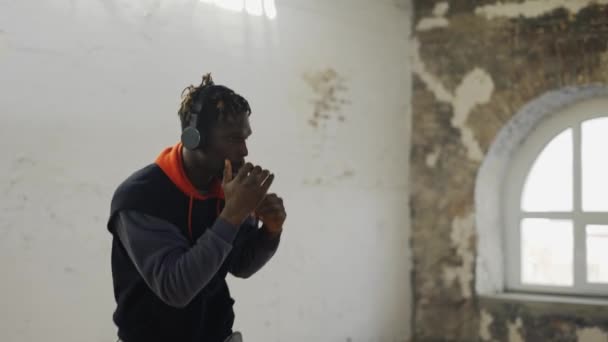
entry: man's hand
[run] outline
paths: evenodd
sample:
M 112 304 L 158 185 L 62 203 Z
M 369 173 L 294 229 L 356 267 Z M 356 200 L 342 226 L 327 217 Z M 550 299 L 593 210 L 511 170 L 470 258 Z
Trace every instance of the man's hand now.
M 231 224 L 240 225 L 248 215 L 249 215 L 255 210 L 265 197 L 268 190 L 273 181 L 274 177 L 268 170 L 264 170 L 259 166 L 254 166 L 250 163 L 246 163 L 233 178 L 232 173 L 232 167 L 230 161 L 226 159 L 224 170 L 223 180 L 222 184 L 225 197 L 225 206 L 220 216 Z
M 270 234 L 277 235 L 281 233 L 286 216 L 286 212 L 283 204 L 283 200 L 272 192 L 271 194 L 267 194 L 259 205 L 255 210 L 255 216 L 257 217 L 262 221 L 265 228 Z

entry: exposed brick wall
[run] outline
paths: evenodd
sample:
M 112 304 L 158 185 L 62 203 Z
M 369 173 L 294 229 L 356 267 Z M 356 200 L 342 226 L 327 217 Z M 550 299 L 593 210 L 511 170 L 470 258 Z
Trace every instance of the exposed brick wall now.
M 499 131 L 523 105 L 547 92 L 566 86 L 608 82 L 608 6 L 591 4 L 569 9 L 549 7 L 539 15 L 532 6 L 538 5 L 538 1 L 501 1 L 518 5 L 523 14 L 518 18 L 499 7 L 494 13 L 499 15 L 483 15 L 482 5 L 498 5 L 493 1 L 449 0 L 448 10 L 440 16 L 445 23 L 433 28 L 415 29 L 414 74 L 411 164 L 411 200 L 414 304 L 414 339 L 420 341 L 473 341 L 483 339 L 502 341 L 521 339 L 527 341 L 575 341 L 580 334 L 598 333 L 597 328 L 608 331 L 608 319 L 601 318 L 597 310 L 579 314 L 580 310 L 571 307 L 565 314 L 560 313 L 561 307 L 544 306 L 540 309 L 524 304 L 486 302 L 476 297 L 474 289 L 474 259 L 476 243 L 474 221 L 474 188 L 476 175 L 483 159 L 474 152 L 479 148 L 483 157 Z M 415 0 L 415 25 L 426 18 L 439 16 L 433 11 L 439 1 Z M 477 99 L 479 91 L 489 92 L 488 99 L 482 95 Z M 571 0 L 578 4 L 586 1 Z M 479 334 L 485 329 L 488 334 Z

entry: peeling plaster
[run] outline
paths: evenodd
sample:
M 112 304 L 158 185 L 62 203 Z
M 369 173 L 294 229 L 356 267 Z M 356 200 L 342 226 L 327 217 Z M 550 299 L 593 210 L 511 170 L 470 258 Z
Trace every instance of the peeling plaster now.
M 598 328 L 584 328 L 577 330 L 577 340 L 580 342 L 608 342 L 608 334 L 602 330 Z
M 425 31 L 430 30 L 436 28 L 446 27 L 449 25 L 449 21 L 444 17 L 447 13 L 450 5 L 446 2 L 440 2 L 435 5 L 433 12 L 433 17 L 422 18 L 417 25 L 416 28 L 417 31 Z
M 479 279 L 479 268 L 476 273 L 466 270 L 468 256 L 460 250 L 462 245 L 468 246 L 471 251 L 478 253 L 479 247 L 474 251 L 473 238 L 479 238 L 479 220 L 474 225 L 475 231 L 468 234 L 465 229 L 467 212 L 452 212 L 460 208 L 470 205 L 465 195 L 458 194 L 446 219 L 451 220 L 451 241 L 427 244 L 424 235 L 415 235 L 415 241 L 425 246 L 418 250 L 419 257 L 424 258 L 425 248 L 440 251 L 451 250 L 450 255 L 441 254 L 441 259 L 429 264 L 416 265 L 417 272 L 424 275 L 424 280 L 416 284 L 415 329 L 415 339 L 426 340 L 492 341 L 561 340 L 598 341 L 608 342 L 608 335 L 600 329 L 589 327 L 583 330 L 581 324 L 602 323 L 601 318 L 589 310 L 589 320 L 575 311 L 565 313 L 560 306 L 549 304 L 527 307 L 527 303 L 510 303 L 506 305 L 501 301 L 480 301 L 467 299 L 467 275 L 473 275 L 473 279 Z M 513 114 L 509 106 L 518 107 L 525 98 L 537 96 L 557 85 L 564 86 L 570 79 L 542 78 L 548 74 L 540 74 L 530 78 L 528 88 L 515 91 L 507 86 L 514 75 L 507 73 L 488 75 L 491 69 L 473 59 L 455 62 L 433 57 L 440 56 L 444 49 L 439 46 L 467 35 L 467 39 L 475 39 L 469 31 L 471 22 L 475 22 L 476 29 L 509 29 L 513 23 L 506 20 L 484 23 L 483 17 L 536 17 L 563 7 L 565 11 L 585 13 L 584 6 L 595 3 L 607 3 L 608 1 L 548 0 L 541 1 L 527 0 L 510 1 L 509 5 L 502 5 L 506 0 L 493 0 L 493 5 L 483 6 L 478 2 L 476 14 L 460 13 L 458 23 L 450 18 L 450 30 L 439 29 L 428 33 L 422 33 L 412 41 L 412 69 L 418 88 L 429 92 L 415 106 L 421 123 L 420 127 L 439 129 L 427 123 L 428 117 L 422 117 L 430 111 L 446 113 L 442 122 L 449 118 L 451 123 L 458 131 L 458 137 L 453 131 L 436 134 L 419 134 L 418 147 L 424 151 L 413 163 L 424 163 L 430 167 L 439 167 L 444 159 L 437 156 L 435 147 L 443 143 L 454 144 L 453 138 L 460 139 L 455 144 L 467 147 L 469 156 L 479 156 L 474 135 L 467 136 L 467 131 L 485 129 L 484 125 L 473 125 L 471 119 L 482 113 L 481 108 L 475 106 L 496 100 L 496 106 L 507 106 L 503 114 Z M 579 30 L 584 31 L 587 38 L 604 37 L 596 29 L 596 19 L 606 8 L 589 8 L 589 15 L 594 21 L 587 26 L 579 17 L 576 22 L 560 21 L 563 32 L 538 32 L 539 37 L 546 38 L 548 42 L 563 38 L 568 43 L 577 39 Z M 498 48 L 495 55 L 502 57 L 526 56 L 527 48 L 534 48 L 538 41 L 519 35 L 521 51 L 501 50 L 503 35 L 490 35 L 487 44 L 472 45 L 473 51 L 466 51 L 466 55 L 483 55 L 488 47 Z M 486 266 L 494 271 L 496 264 L 503 264 L 494 255 L 502 255 L 502 247 L 499 230 L 486 230 L 484 239 L 496 244 L 486 246 L 483 257 L 492 256 Z M 571 67 L 573 81 L 579 74 L 573 67 L 587 67 L 585 61 L 578 63 L 551 54 L 539 48 L 539 58 L 546 58 L 549 66 L 560 66 L 565 70 Z M 496 200 L 479 202 L 478 191 L 496 196 L 495 188 L 480 188 L 478 181 L 475 188 L 476 196 L 475 210 L 487 215 L 487 207 L 501 204 Z M 493 294 L 503 290 L 503 270 L 501 265 L 499 278 L 485 272 Z M 501 184 L 500 170 L 507 169 L 504 165 L 491 165 L 486 176 L 497 184 Z M 545 65 L 524 62 L 514 68 L 526 72 L 544 69 Z M 564 105 L 562 93 L 544 105 L 551 109 L 558 109 Z M 495 152 L 499 154 L 501 163 L 509 161 L 505 153 L 511 149 L 493 144 Z M 486 218 L 496 229 L 500 228 L 500 209 L 489 213 L 498 215 Z M 415 204 L 421 207 L 429 200 L 437 200 L 441 194 L 429 198 L 411 197 Z M 439 317 L 454 323 L 448 327 L 435 324 L 427 318 Z M 433 213 L 429 211 L 416 220 L 421 223 L 432 222 Z M 415 175 L 426 180 L 430 169 L 418 168 Z M 603 77 L 595 76 L 578 80 L 604 83 Z M 499 95 L 494 85 L 500 80 L 507 87 Z M 591 64 L 585 71 L 605 74 L 604 69 L 595 70 Z M 600 57 L 603 65 L 608 64 L 608 53 L 604 52 Z M 544 24 L 543 19 L 526 21 L 529 25 Z M 464 298 L 457 298 L 460 285 Z M 423 19 L 439 17 L 434 12 Z M 427 44 L 433 45 L 432 54 L 427 51 Z M 451 179 L 441 185 L 449 188 Z M 495 122 L 487 126 L 496 130 Z M 464 51 L 458 53 L 458 57 L 463 57 Z M 520 129 L 510 134 L 520 134 Z M 446 105 L 453 105 L 451 112 Z M 426 7 L 424 0 L 418 1 Z M 437 273 L 437 263 L 441 265 Z M 493 62 L 500 63 L 498 58 Z
M 440 102 L 453 103 L 453 96 L 441 83 L 439 79 L 426 70 L 426 67 L 422 61 L 420 55 L 420 42 L 414 38 L 411 42 L 412 49 L 411 60 L 412 65 L 411 66 L 413 71 Z
M 426 70 L 426 68 L 420 57 L 420 42 L 416 39 L 412 39 L 412 54 L 411 56 L 412 68 L 414 72 L 439 101 L 451 104 L 454 112 L 454 115 L 451 122 L 454 127 L 460 130 L 462 143 L 467 149 L 468 156 L 471 160 L 480 161 L 483 159 L 483 153 L 478 141 L 475 138 L 473 132 L 466 123 L 468 117 L 471 112 L 477 105 L 487 103 L 490 99 L 494 90 L 494 84 L 490 75 L 485 71 L 479 68 L 475 68 L 466 75 L 456 90 L 455 94 L 451 94 L 444 86 L 439 79 Z
M 441 152 L 441 150 L 440 146 L 436 146 L 433 152 L 427 155 L 426 160 L 426 164 L 429 168 L 433 168 L 435 167 Z
M 447 13 L 449 9 L 449 3 L 447 2 L 439 2 L 437 3 L 436 3 L 434 8 L 433 11 L 433 15 L 436 16 L 445 16 Z
M 420 20 L 416 27 L 416 31 L 426 31 L 431 30 L 436 28 L 440 28 L 449 26 L 449 22 L 446 18 L 442 17 L 427 17 L 429 18 L 424 18 Z
M 475 9 L 475 14 L 486 17 L 488 19 L 492 19 L 500 17 L 515 18 L 521 17 L 532 18 L 540 16 L 560 8 L 564 8 L 575 14 L 585 7 L 594 4 L 608 4 L 608 0 L 531 0 L 520 3 L 499 3 L 480 6 Z
M 461 130 L 463 144 L 467 147 L 469 158 L 480 162 L 483 158 L 483 153 L 479 144 L 475 138 L 472 130 L 466 124 L 469 115 L 475 106 L 487 103 L 490 99 L 494 89 L 494 84 L 489 74 L 482 69 L 476 68 L 465 76 L 461 83 L 456 90 L 453 103 L 454 109 L 454 115 L 452 119 L 452 125 Z
M 492 336 L 490 331 L 490 327 L 494 319 L 493 318 L 491 314 L 485 310 L 481 310 L 480 318 L 480 322 L 479 335 L 482 341 L 490 341 L 492 340 Z
M 517 320 L 513 323 L 509 322 L 507 327 L 508 329 L 508 341 L 511 342 L 523 342 L 525 341 L 521 334 L 521 332 L 523 325 L 521 318 L 517 318 Z
M 459 217 L 454 218 L 452 225 L 451 238 L 452 246 L 456 249 L 457 255 L 462 259 L 462 265 L 457 267 L 444 267 L 444 282 L 448 285 L 458 280 L 463 298 L 471 298 L 472 294 L 471 287 L 473 276 L 474 256 L 471 244 L 471 239 L 474 235 L 474 228 L 475 214 L 472 212 L 463 218 Z

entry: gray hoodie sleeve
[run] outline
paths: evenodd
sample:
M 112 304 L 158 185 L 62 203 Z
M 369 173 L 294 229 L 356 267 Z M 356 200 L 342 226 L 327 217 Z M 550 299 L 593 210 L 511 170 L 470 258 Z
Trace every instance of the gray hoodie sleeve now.
M 264 227 L 257 229 L 257 221 L 250 218 L 241 226 L 239 234 L 234 242 L 234 248 L 232 262 L 230 266 L 230 272 L 235 276 L 241 278 L 248 278 L 261 269 L 273 256 L 278 248 L 280 240 L 280 234 L 276 236 L 271 236 Z
M 191 301 L 198 292 L 204 288 L 217 272 L 233 248 L 233 243 L 238 231 L 238 227 L 218 218 L 210 229 L 206 230 L 192 247 L 176 226 L 161 219 L 134 211 L 121 211 L 116 222 L 116 233 L 136 267 L 146 283 L 159 298 L 169 305 L 176 307 L 184 307 Z

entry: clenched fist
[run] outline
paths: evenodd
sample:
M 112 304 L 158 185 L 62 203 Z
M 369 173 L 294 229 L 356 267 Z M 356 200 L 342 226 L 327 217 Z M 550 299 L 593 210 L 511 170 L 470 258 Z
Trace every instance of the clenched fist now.
M 283 200 L 274 193 L 271 193 L 266 195 L 259 205 L 255 210 L 255 216 L 259 218 L 263 223 L 264 228 L 270 233 L 274 235 L 277 235 L 281 233 L 286 217 L 286 212 L 284 207 Z
M 246 163 L 233 178 L 232 171 L 232 167 L 230 161 L 226 159 L 224 170 L 223 180 L 222 184 L 225 197 L 225 206 L 220 216 L 231 224 L 240 225 L 245 219 L 249 215 L 258 207 L 265 197 L 268 190 L 273 181 L 274 177 L 268 170 L 264 170 L 259 166 L 254 166 L 250 163 Z

